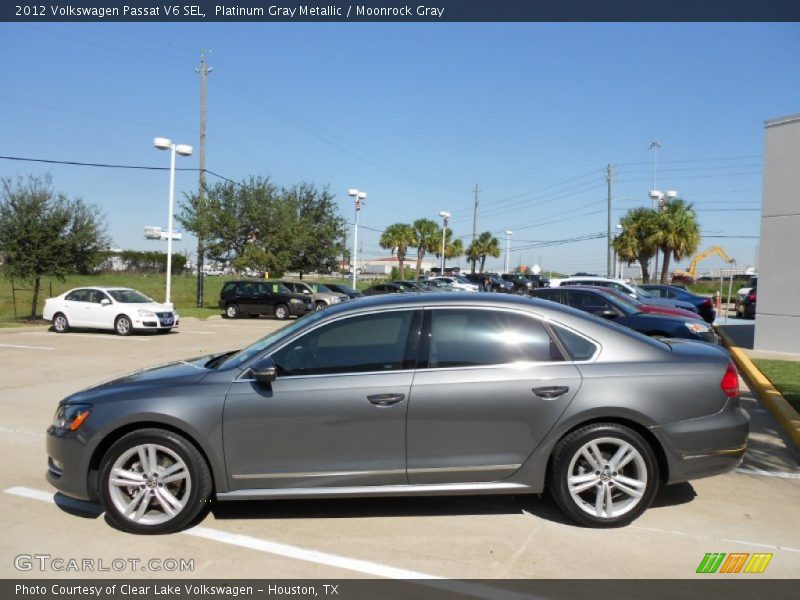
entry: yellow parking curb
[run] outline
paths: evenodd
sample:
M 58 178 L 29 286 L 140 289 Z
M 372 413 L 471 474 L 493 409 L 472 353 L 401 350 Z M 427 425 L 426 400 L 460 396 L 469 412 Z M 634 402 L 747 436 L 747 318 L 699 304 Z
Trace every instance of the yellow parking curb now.
M 717 330 L 725 345 L 730 352 L 738 369 L 749 385 L 757 395 L 760 400 L 772 414 L 799 450 L 800 448 L 800 414 L 796 411 L 752 361 L 742 349 L 733 345 L 732 341 L 722 330 Z

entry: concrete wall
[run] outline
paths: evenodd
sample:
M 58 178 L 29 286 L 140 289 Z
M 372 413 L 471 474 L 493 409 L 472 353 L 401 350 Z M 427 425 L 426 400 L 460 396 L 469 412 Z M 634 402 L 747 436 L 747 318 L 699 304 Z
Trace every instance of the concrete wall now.
M 759 350 L 790 353 L 800 355 L 800 114 L 765 122 L 765 143 L 764 178 L 760 235 L 758 296 L 755 332 L 755 348 Z

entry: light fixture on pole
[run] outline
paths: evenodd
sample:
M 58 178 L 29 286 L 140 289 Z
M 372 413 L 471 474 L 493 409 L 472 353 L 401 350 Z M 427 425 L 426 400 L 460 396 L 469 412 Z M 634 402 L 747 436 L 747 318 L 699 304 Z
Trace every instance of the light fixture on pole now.
M 172 306 L 171 299 L 172 252 L 172 244 L 174 235 L 173 230 L 173 216 L 174 194 L 176 153 L 182 156 L 190 156 L 193 151 L 192 146 L 181 144 L 174 144 L 170 139 L 159 137 L 153 139 L 155 148 L 162 150 L 170 150 L 171 154 L 170 161 L 170 178 L 168 207 L 167 254 L 166 277 L 166 295 L 165 304 Z
M 655 188 L 649 192 L 649 195 L 657 209 L 659 211 L 663 210 L 667 203 L 677 197 L 677 192 L 673 190 L 669 190 L 665 194 Z M 655 252 L 654 275 L 657 276 L 658 266 L 658 249 L 656 248 Z
M 354 198 L 356 215 L 355 215 L 353 255 L 351 260 L 352 280 L 352 287 L 356 290 L 357 268 L 358 229 L 359 214 L 361 209 L 362 203 L 367 197 L 366 193 L 354 188 L 348 189 L 348 195 Z
M 441 274 L 443 277 L 445 270 L 445 249 L 446 233 L 448 226 L 448 222 L 451 215 L 448 211 L 440 211 L 439 216 L 443 217 L 442 243 L 441 250 Z
M 507 237 L 507 245 L 505 263 L 505 268 L 504 272 L 506 275 L 509 271 L 510 249 L 511 237 L 514 233 L 508 229 L 505 233 Z

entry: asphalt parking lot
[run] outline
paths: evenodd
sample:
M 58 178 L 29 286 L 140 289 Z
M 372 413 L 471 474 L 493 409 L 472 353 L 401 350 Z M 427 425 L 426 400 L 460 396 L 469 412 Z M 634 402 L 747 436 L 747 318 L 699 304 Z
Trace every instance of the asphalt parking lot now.
M 281 326 L 274 320 L 187 320 L 181 323 L 180 331 L 167 336 L 145 335 L 123 338 L 107 333 L 82 332 L 59 335 L 42 328 L 0 329 L 0 450 L 6 464 L 0 473 L 0 524 L 2 528 L 0 572 L 1 577 L 182 577 L 335 578 L 364 577 L 415 578 L 692 578 L 706 552 L 774 553 L 763 577 L 796 577 L 800 570 L 800 530 L 797 526 L 797 508 L 800 504 L 800 470 L 797 453 L 786 444 L 774 419 L 746 392 L 742 401 L 752 417 L 750 445 L 743 465 L 734 473 L 661 489 L 652 508 L 628 528 L 591 531 L 569 523 L 548 496 L 484 496 L 437 498 L 302 500 L 218 504 L 199 526 L 183 533 L 154 537 L 127 535 L 107 526 L 98 507 L 56 496 L 45 480 L 46 460 L 44 434 L 59 399 L 82 388 L 146 366 L 240 347 Z M 14 557 L 34 554 L 66 559 L 139 560 L 137 566 L 109 572 L 64 572 L 16 569 Z M 141 570 L 151 560 L 193 560 L 192 571 Z

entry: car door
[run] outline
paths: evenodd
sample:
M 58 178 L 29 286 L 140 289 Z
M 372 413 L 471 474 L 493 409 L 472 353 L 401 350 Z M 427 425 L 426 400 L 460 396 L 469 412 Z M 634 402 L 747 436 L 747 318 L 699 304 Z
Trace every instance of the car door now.
M 89 316 L 89 301 L 92 290 L 86 289 L 79 289 L 73 291 L 66 296 L 64 302 L 64 311 L 71 326 L 76 327 L 91 327 Z
M 91 290 L 88 297 L 86 316 L 87 318 L 87 326 L 103 329 L 109 329 L 113 328 L 113 324 L 116 313 L 113 308 L 111 300 L 106 293 L 100 290 Z M 103 299 L 108 300 L 107 304 L 102 304 Z
M 566 362 L 540 320 L 531 315 L 494 308 L 445 307 L 426 310 L 419 363 L 412 388 L 408 411 L 408 478 L 410 484 L 435 484 L 495 481 L 507 478 L 520 468 L 565 410 L 581 385 L 581 375 L 573 364 Z
M 231 489 L 257 489 L 406 484 L 406 416 L 421 321 L 421 311 L 404 309 L 353 315 L 326 322 L 303 334 L 272 353 L 277 369 L 277 379 L 267 386 L 250 379 L 246 373 L 230 387 L 226 401 L 223 427 L 225 455 Z

